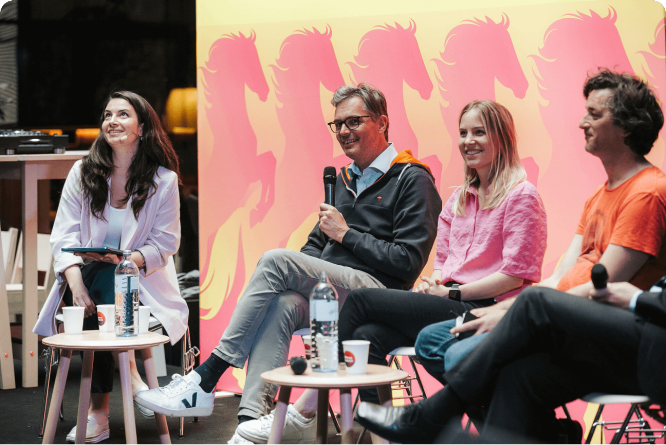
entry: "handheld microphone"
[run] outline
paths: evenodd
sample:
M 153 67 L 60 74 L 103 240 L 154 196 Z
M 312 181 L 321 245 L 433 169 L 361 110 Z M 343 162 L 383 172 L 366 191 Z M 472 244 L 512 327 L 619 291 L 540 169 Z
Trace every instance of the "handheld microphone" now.
M 591 279 L 596 292 L 599 295 L 605 292 L 607 287 L 608 275 L 606 268 L 601 264 L 596 264 L 592 267 L 591 274 Z
M 304 373 L 307 367 L 307 361 L 301 357 L 297 357 L 295 356 L 291 358 L 290 358 L 289 362 L 292 370 L 296 375 L 300 375 Z
M 329 166 L 324 168 L 323 177 L 325 196 L 324 202 L 332 206 L 335 206 L 335 196 L 336 174 L 336 170 L 334 166 Z

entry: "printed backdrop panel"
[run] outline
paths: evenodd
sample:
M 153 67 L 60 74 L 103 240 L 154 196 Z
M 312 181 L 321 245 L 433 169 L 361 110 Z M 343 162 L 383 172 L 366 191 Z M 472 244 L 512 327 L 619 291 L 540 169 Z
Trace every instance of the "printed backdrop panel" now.
M 323 201 L 322 172 L 325 165 L 340 167 L 349 163 L 326 124 L 335 112 L 329 101 L 338 85 L 367 82 L 381 89 L 387 97 L 390 122 L 390 139 L 399 151 L 407 149 L 432 168 L 443 201 L 462 181 L 462 159 L 457 148 L 457 116 L 464 105 L 474 99 L 493 99 L 508 107 L 517 124 L 520 154 L 530 181 L 538 187 L 548 214 L 548 247 L 544 264 L 544 278 L 550 274 L 570 242 L 586 198 L 606 180 L 600 160 L 584 152 L 585 137 L 577 125 L 585 112 L 582 86 L 588 73 L 602 66 L 633 73 L 649 81 L 662 97 L 666 88 L 664 7 L 651 0 L 567 1 L 504 1 L 476 0 L 457 2 L 379 0 L 323 2 L 318 5 L 299 0 L 241 2 L 230 0 L 197 0 L 197 31 L 201 284 L 201 348 L 204 361 L 217 344 L 260 256 L 267 250 L 280 247 L 299 250 L 317 220 L 318 204 Z M 243 369 L 224 375 L 217 388 L 240 392 L 245 382 Z M 664 143 L 660 137 L 648 158 L 654 165 L 664 168 Z M 580 403 L 570 408 L 574 417 L 591 422 L 591 407 Z M 303 353 L 300 340 L 292 342 L 290 356 Z M 434 379 L 427 379 L 430 393 L 439 387 Z M 433 253 L 424 273 L 431 273 Z

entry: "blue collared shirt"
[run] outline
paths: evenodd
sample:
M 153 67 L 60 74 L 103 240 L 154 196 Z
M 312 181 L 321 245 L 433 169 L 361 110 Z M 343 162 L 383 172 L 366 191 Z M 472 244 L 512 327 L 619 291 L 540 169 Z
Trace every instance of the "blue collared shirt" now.
M 349 170 L 357 176 L 356 185 L 356 196 L 360 195 L 366 188 L 375 182 L 388 171 L 393 161 L 398 155 L 392 143 L 389 143 L 389 145 L 362 173 L 358 166 L 353 161 L 349 167 Z

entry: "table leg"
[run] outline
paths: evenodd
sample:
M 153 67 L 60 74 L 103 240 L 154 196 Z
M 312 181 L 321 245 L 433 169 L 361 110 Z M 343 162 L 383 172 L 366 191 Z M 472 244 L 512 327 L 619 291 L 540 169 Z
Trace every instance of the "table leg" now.
M 159 387 L 151 349 L 147 348 L 145 349 L 141 350 L 143 361 L 149 388 L 151 389 Z M 155 418 L 160 439 L 160 443 L 165 444 L 169 444 L 171 443 L 165 416 L 161 414 L 155 413 Z
M 38 180 L 28 172 L 27 167 L 22 169 L 22 195 L 23 211 L 22 215 L 23 245 L 18 247 L 23 249 L 23 268 L 22 272 L 23 294 L 22 348 L 22 387 L 38 387 L 38 336 L 31 331 L 36 322 L 39 309 L 38 304 L 38 297 L 37 246 Z
M 60 407 L 62 403 L 72 351 L 63 348 L 60 352 L 59 364 L 52 396 L 46 425 L 43 437 L 43 444 L 50 444 L 54 443 L 54 438 L 59 415 Z
M 340 423 L 342 436 L 342 443 L 354 443 L 352 411 L 351 392 L 351 388 L 340 388 L 340 395 L 341 419 Z
M 317 424 L 316 443 L 320 443 L 323 444 L 327 443 L 328 412 L 329 396 L 329 389 L 318 389 L 317 410 Z
M 6 281 L 9 277 L 5 277 L 5 267 L 3 255 L 0 255 L 0 389 L 15 389 L 15 381 L 12 346 L 8 305 L 8 300 L 6 290 Z M 0 248 L 2 243 L 0 242 Z
M 122 392 L 123 409 L 125 429 L 126 439 L 126 444 L 137 444 L 137 439 L 134 412 L 129 363 L 128 350 L 118 352 Z
M 94 351 L 90 350 L 85 350 L 83 353 L 83 360 L 81 373 L 80 392 L 77 419 L 77 431 L 75 441 L 75 443 L 80 444 L 86 443 L 86 439 L 87 421 L 90 401 L 91 381 L 94 355 Z
M 286 414 L 290 396 L 291 394 L 291 387 L 287 386 L 281 386 L 277 404 L 275 411 L 273 424 L 271 430 L 268 440 L 268 444 L 276 444 L 280 443 L 283 429 L 285 422 Z

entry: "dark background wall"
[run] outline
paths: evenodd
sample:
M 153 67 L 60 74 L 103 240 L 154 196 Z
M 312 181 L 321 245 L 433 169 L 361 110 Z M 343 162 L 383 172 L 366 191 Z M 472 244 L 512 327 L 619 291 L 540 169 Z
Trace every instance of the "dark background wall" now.
M 169 92 L 174 87 L 196 87 L 195 24 L 195 1 L 188 0 L 18 0 L 18 37 L 17 58 L 19 81 L 19 127 L 97 126 L 103 100 L 114 89 L 132 90 L 145 97 L 161 116 Z

